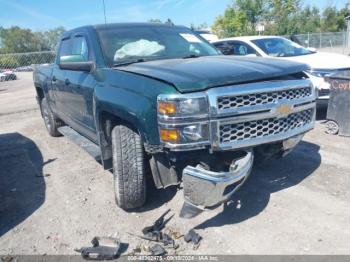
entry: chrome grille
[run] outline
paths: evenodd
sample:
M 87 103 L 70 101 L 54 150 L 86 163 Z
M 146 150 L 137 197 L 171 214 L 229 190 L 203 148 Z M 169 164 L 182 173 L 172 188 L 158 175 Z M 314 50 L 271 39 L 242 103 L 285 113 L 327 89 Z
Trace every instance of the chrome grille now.
M 311 87 L 306 87 L 302 88 L 292 89 L 280 91 L 259 93 L 242 95 L 232 96 L 224 96 L 218 97 L 217 101 L 217 105 L 219 110 L 240 108 L 242 107 L 260 105 L 274 103 L 278 101 L 283 99 L 292 100 L 299 99 L 311 96 L 312 92 Z
M 233 142 L 272 136 L 294 130 L 305 126 L 313 121 L 313 109 L 309 109 L 307 110 L 291 114 L 284 118 L 271 118 L 240 123 L 230 124 L 224 124 L 219 127 L 220 137 L 220 143 L 231 143 Z

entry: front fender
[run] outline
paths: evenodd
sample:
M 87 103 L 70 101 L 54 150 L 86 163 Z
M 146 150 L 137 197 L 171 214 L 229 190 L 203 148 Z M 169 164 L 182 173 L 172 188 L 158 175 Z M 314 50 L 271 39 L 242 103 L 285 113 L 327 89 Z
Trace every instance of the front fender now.
M 107 159 L 111 158 L 111 150 L 110 141 L 104 135 L 103 125 L 101 117 L 104 113 L 115 116 L 121 123 L 130 125 L 138 131 L 145 143 L 156 145 L 160 144 L 158 128 L 156 102 L 157 104 L 157 96 L 162 93 L 176 93 L 175 88 L 159 81 L 145 77 L 129 73 L 119 71 L 109 70 L 106 74 L 105 80 L 96 86 L 94 97 L 94 111 L 97 131 L 103 157 L 103 159 Z

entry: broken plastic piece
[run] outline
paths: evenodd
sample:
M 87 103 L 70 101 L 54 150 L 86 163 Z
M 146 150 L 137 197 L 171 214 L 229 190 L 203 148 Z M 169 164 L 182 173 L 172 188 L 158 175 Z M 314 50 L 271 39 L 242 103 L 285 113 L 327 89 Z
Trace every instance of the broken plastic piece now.
M 151 255 L 156 256 L 162 256 L 166 254 L 167 253 L 166 251 L 161 245 L 157 244 L 155 245 L 150 248 L 151 254 Z
M 82 257 L 86 259 L 95 260 L 111 260 L 117 258 L 119 255 L 120 243 L 116 238 L 108 237 L 94 237 L 91 242 L 93 246 L 91 247 L 83 247 L 79 249 L 75 249 L 75 251 L 81 253 Z
M 191 242 L 196 245 L 198 245 L 200 241 L 203 238 L 193 229 L 192 229 L 184 236 L 184 240 L 187 242 Z
M 170 212 L 171 209 L 169 209 L 161 215 L 154 223 L 152 226 L 148 226 L 143 229 L 142 232 L 145 236 L 148 233 L 156 231 L 161 231 L 165 226 L 171 219 L 174 215 L 170 216 L 168 219 L 164 219 L 166 215 Z

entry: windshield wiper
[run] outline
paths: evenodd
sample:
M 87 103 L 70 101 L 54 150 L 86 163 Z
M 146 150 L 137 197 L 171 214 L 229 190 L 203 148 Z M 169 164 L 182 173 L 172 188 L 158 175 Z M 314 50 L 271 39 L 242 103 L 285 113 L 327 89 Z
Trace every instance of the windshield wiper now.
M 182 57 L 183 59 L 196 58 L 202 57 L 200 55 L 192 54 L 187 56 Z
M 124 66 L 136 63 L 139 63 L 149 61 L 149 60 L 143 58 L 139 58 L 139 59 L 130 60 L 123 62 L 113 64 L 113 67 Z

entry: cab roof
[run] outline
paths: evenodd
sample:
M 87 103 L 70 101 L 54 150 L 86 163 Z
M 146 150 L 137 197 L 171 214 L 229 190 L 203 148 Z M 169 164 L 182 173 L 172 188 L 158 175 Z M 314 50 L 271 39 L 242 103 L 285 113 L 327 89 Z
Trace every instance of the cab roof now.
M 162 27 L 167 27 L 171 28 L 172 27 L 183 28 L 187 28 L 187 27 L 179 25 L 175 25 L 166 23 L 157 23 L 147 22 L 139 23 L 135 22 L 133 23 L 109 23 L 105 24 L 87 25 L 72 29 L 67 31 L 63 33 L 62 38 L 68 37 L 73 33 L 77 32 L 78 31 L 87 31 L 92 29 L 99 30 L 115 28 L 123 28 L 142 27 L 153 27 L 157 28 Z

